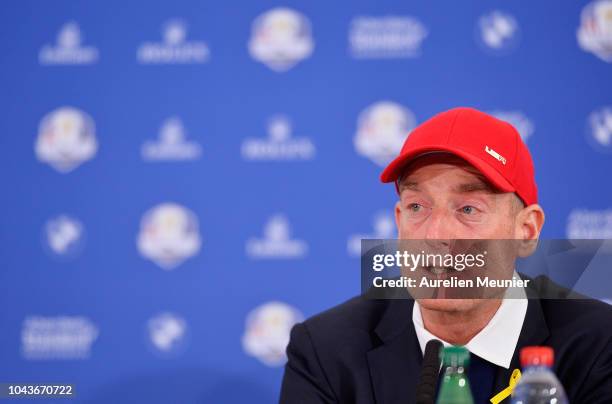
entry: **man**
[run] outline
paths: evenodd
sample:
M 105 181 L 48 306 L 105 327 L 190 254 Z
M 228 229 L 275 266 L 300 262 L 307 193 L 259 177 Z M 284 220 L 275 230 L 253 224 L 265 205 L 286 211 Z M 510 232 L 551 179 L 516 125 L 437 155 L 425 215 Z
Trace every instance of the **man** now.
M 413 403 L 425 344 L 435 337 L 447 345 L 465 345 L 471 352 L 470 378 L 476 402 L 483 403 L 507 386 L 513 369 L 520 368 L 519 351 L 523 346 L 546 345 L 555 349 L 555 372 L 565 388 L 571 403 L 612 403 L 612 307 L 593 300 L 505 299 L 431 299 L 375 300 L 360 296 L 295 326 L 287 350 L 288 358 L 281 393 L 280 403 Z M 381 174 L 382 182 L 395 182 L 400 197 L 394 209 L 399 239 L 499 239 L 538 240 L 544 221 L 544 212 L 538 204 L 532 159 L 516 130 L 509 124 L 474 109 L 456 108 L 437 115 L 416 128 L 407 139 L 399 155 Z M 545 279 L 547 290 L 557 287 Z

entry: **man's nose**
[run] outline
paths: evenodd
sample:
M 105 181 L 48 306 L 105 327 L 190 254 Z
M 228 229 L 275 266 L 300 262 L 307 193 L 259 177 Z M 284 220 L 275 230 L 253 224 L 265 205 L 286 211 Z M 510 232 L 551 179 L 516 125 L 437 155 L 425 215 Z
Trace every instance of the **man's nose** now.
M 453 228 L 452 216 L 443 210 L 438 209 L 434 209 L 428 218 L 426 224 L 425 238 L 428 240 L 428 245 L 434 248 L 447 250 L 452 247 L 452 241 L 455 237 L 456 233 Z

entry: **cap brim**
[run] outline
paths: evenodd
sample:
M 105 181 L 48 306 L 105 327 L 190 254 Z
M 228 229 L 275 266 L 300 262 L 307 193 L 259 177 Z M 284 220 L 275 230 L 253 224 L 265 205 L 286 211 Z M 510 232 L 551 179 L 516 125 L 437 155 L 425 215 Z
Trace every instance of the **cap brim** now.
M 463 159 L 473 166 L 496 188 L 505 192 L 515 192 L 515 189 L 510 182 L 503 177 L 497 170 L 488 163 L 478 157 L 459 149 L 451 147 L 447 145 L 440 145 L 438 146 L 431 146 L 415 149 L 409 153 L 399 156 L 388 165 L 381 174 L 380 180 L 385 183 L 393 182 L 397 180 L 407 165 L 414 160 L 424 154 L 434 152 L 444 152 L 453 154 Z

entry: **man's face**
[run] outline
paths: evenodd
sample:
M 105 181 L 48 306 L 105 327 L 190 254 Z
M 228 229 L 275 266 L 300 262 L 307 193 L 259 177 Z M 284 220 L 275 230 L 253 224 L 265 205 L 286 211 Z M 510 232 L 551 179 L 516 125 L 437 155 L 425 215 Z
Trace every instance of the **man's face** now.
M 466 239 L 512 239 L 519 238 L 520 225 L 515 221 L 523 203 L 512 193 L 501 193 L 493 189 L 480 173 L 472 166 L 458 157 L 445 153 L 436 153 L 421 157 L 412 163 L 405 173 L 399 185 L 400 197 L 395 210 L 396 222 L 400 239 L 441 240 Z M 467 311 L 478 307 L 484 301 L 476 299 L 419 299 L 419 303 L 425 308 L 442 311 Z

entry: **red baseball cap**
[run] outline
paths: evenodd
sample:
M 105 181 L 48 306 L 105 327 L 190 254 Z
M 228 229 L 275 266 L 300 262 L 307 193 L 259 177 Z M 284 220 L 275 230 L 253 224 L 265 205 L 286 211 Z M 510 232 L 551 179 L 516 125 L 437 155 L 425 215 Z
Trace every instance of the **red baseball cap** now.
M 387 183 L 397 181 L 408 164 L 421 155 L 431 152 L 447 152 L 458 156 L 472 165 L 478 170 L 500 191 L 516 193 L 527 206 L 537 203 L 537 189 L 532 158 L 526 146 L 515 128 L 508 123 L 473 108 L 459 107 L 441 113 L 424 122 L 412 131 L 405 141 L 399 155 L 383 171 L 380 178 L 382 182 Z

